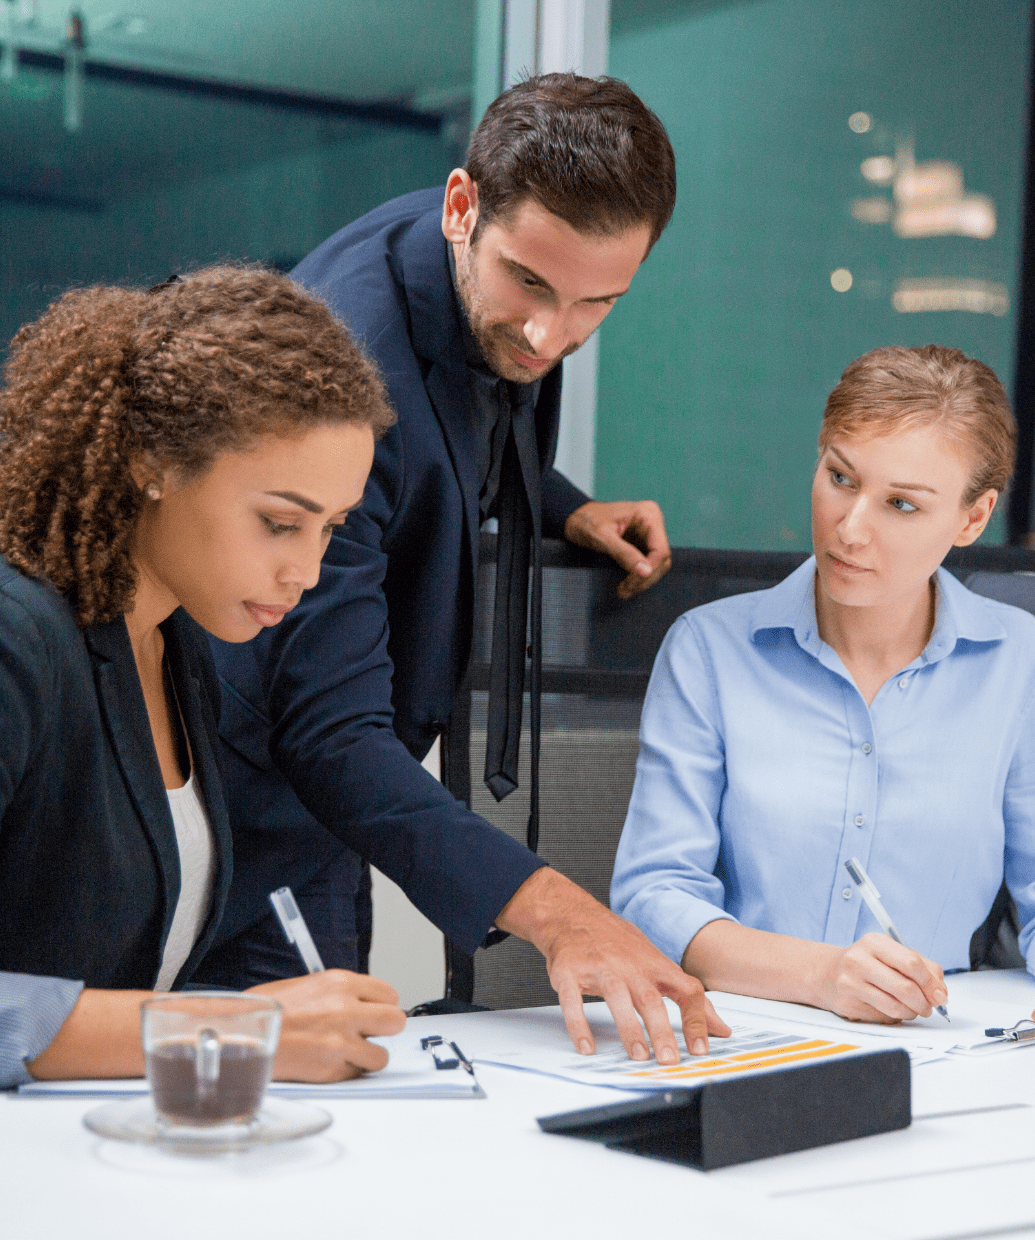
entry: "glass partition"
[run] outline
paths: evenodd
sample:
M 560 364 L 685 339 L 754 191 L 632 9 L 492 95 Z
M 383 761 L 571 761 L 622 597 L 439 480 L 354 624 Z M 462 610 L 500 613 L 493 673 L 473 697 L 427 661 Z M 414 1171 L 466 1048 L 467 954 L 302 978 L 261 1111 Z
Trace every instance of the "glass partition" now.
M 0 0 L 0 278 L 0 358 L 12 334 L 69 285 L 108 281 L 153 283 L 169 273 L 223 258 L 259 260 L 288 269 L 322 240 L 361 213 L 398 194 L 439 183 L 462 156 L 469 127 L 474 0 L 398 0 L 373 6 L 353 0 L 317 0 L 276 9 L 247 0 L 225 0 L 218 6 L 194 0 L 135 0 L 131 14 L 118 14 L 107 0 L 83 3 L 82 49 L 70 44 L 66 4 Z M 81 77 L 70 104 L 68 65 L 78 57 Z
M 826 395 L 849 360 L 883 343 L 955 345 L 992 366 L 1010 391 L 1013 383 L 1027 108 L 1030 7 L 1026 0 L 944 4 L 939 0 L 860 0 L 848 6 L 823 0 L 612 0 L 609 72 L 629 82 L 668 125 L 678 160 L 679 198 L 672 223 L 601 333 L 596 484 L 597 498 L 655 497 L 664 506 L 674 544 L 770 549 L 809 547 L 809 489 L 818 424 Z M 1002 514 L 984 540 L 1002 539 Z

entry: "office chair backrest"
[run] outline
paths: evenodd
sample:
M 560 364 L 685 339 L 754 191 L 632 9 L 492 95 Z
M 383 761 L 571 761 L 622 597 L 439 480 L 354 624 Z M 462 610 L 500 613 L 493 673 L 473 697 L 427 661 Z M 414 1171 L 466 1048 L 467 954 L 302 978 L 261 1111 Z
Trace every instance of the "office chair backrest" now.
M 1018 944 L 1020 925 L 1016 907 L 1004 882 L 988 919 L 975 933 L 971 946 L 972 968 L 1024 968 L 1025 961 Z M 966 586 L 976 593 L 1018 607 L 1035 615 L 1035 571 L 1003 572 L 977 571 L 964 578 Z
M 1018 607 L 1035 615 L 1035 572 L 1017 572 L 1009 573 L 985 571 L 970 573 L 965 579 L 965 583 L 969 589 L 980 595 Z
M 674 549 L 672 569 L 655 587 L 631 601 L 620 600 L 615 593 L 622 574 L 611 560 L 561 543 L 549 541 L 544 548 L 543 721 L 540 780 L 541 796 L 540 856 L 607 904 L 613 863 L 633 782 L 638 745 L 639 714 L 656 651 L 669 627 L 684 611 L 711 600 L 775 585 L 808 558 L 806 553 Z M 489 658 L 495 565 L 495 538 L 482 535 L 471 674 L 448 725 L 443 769 L 446 786 L 484 817 L 523 843 L 528 819 L 528 712 L 526 703 L 518 791 L 498 805 L 483 784 Z M 447 943 L 447 997 L 497 1009 L 556 1003 L 543 960 L 532 946 L 512 937 L 469 958 Z M 1012 548 L 971 548 L 953 551 L 945 565 L 960 578 L 1035 570 L 1035 553 Z M 994 931 L 984 926 L 974 937 L 980 959 L 998 951 L 1000 918 Z

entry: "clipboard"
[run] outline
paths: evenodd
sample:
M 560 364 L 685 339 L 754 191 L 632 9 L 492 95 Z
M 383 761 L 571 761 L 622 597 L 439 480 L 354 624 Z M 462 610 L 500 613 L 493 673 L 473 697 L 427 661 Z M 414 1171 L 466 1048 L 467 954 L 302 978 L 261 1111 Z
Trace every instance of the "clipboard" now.
M 473 1066 L 456 1043 L 434 1035 L 419 1039 L 405 1031 L 390 1038 L 369 1039 L 390 1049 L 390 1059 L 387 1068 L 347 1080 L 322 1084 L 309 1084 L 274 1081 L 267 1088 L 267 1094 L 297 1101 L 383 1099 L 482 1099 L 486 1097 L 477 1080 Z M 83 1099 L 143 1095 L 149 1092 L 148 1082 L 143 1077 L 123 1080 L 38 1080 L 19 1086 L 13 1095 L 17 1098 L 74 1097 Z

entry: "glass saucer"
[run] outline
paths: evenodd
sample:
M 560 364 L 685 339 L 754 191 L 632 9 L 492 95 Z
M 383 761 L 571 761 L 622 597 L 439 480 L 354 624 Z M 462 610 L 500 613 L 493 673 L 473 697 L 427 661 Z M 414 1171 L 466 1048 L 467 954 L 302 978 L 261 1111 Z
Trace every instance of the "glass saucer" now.
M 169 1124 L 158 1116 L 149 1096 L 126 1098 L 91 1109 L 82 1119 L 86 1127 L 101 1137 L 161 1147 L 165 1151 L 189 1155 L 222 1154 L 292 1140 L 322 1132 L 332 1123 L 332 1117 L 322 1109 L 281 1098 L 267 1097 L 254 1120 L 248 1123 L 235 1123 L 206 1128 L 194 1128 Z

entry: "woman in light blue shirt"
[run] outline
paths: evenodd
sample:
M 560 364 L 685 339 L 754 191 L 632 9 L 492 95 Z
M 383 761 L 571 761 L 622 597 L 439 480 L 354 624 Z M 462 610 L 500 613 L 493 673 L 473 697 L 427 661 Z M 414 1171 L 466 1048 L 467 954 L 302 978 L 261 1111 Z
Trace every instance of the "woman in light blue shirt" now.
M 946 997 L 942 971 L 968 968 L 970 937 L 989 911 L 1004 875 L 1020 912 L 1020 949 L 1035 963 L 1035 617 L 970 593 L 939 565 L 951 546 L 971 545 L 983 531 L 1012 471 L 1015 431 L 1007 399 L 992 370 L 955 349 L 880 349 L 851 364 L 826 403 L 812 493 L 814 557 L 774 589 L 721 600 L 686 613 L 671 629 L 658 655 L 643 712 L 636 782 L 615 865 L 611 905 L 709 988 L 821 1006 L 854 1019 L 888 1021 L 926 1014 Z M 843 867 L 851 856 L 862 861 L 910 949 L 881 934 Z

